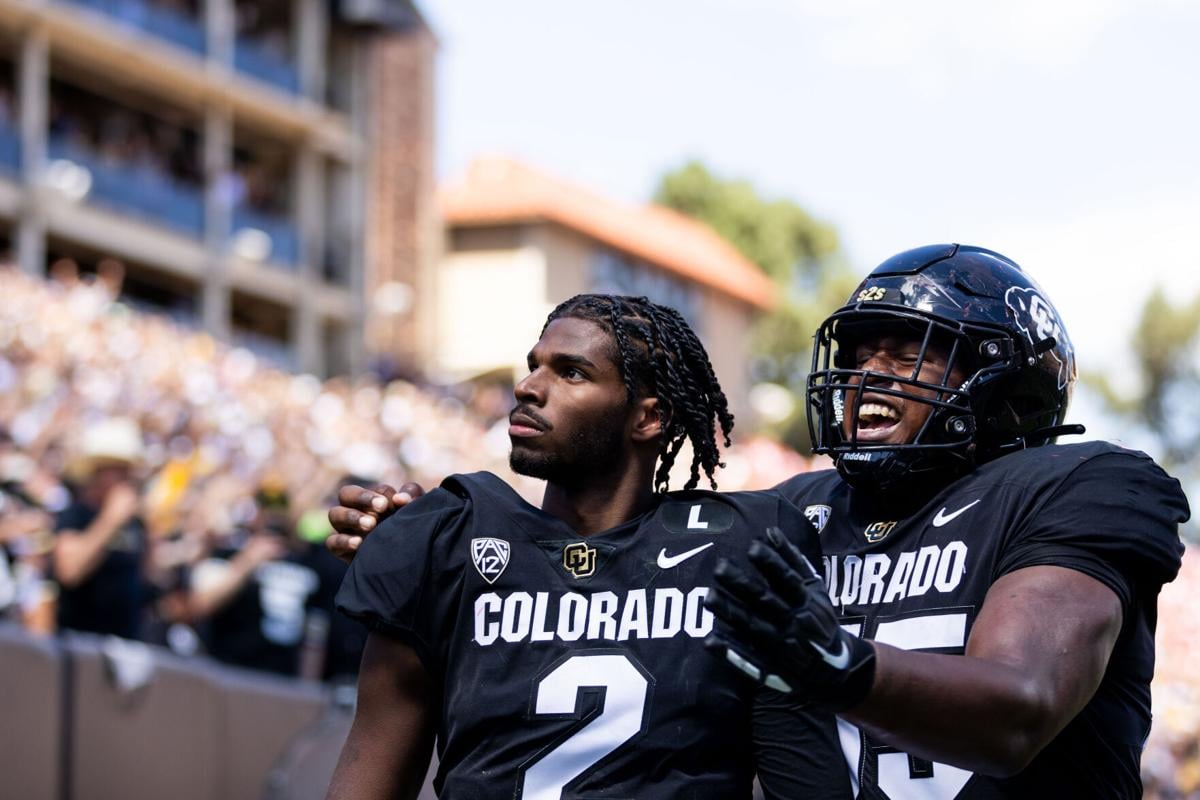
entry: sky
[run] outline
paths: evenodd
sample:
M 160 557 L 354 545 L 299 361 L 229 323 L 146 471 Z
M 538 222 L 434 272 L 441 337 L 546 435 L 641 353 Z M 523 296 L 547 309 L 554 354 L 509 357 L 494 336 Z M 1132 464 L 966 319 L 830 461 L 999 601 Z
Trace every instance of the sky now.
M 559 0 L 426 0 L 420 5 L 439 38 L 438 167 L 442 178 L 458 176 L 477 155 L 506 154 L 625 202 L 644 202 L 663 173 L 695 157 L 723 176 L 749 179 L 766 195 L 791 198 L 837 229 L 850 263 L 863 274 L 891 254 L 921 244 L 954 240 L 989 247 L 1016 259 L 1048 292 L 1066 322 L 1084 367 L 1109 370 L 1128 387 L 1129 339 L 1143 298 L 1156 283 L 1183 301 L 1200 291 L 1200 6 L 1183 0 L 1010 0 L 1006 2 L 851 0 L 670 0 L 570 3 Z

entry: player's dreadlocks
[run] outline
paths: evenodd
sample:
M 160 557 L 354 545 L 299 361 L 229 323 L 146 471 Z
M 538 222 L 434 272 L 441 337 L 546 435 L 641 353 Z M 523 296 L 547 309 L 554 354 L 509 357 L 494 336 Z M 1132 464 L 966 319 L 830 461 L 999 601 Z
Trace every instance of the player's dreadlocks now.
M 546 326 L 557 319 L 567 317 L 584 319 L 597 323 L 612 335 L 616 346 L 616 363 L 624 380 L 630 404 L 640 395 L 656 397 L 664 419 L 655 484 L 655 491 L 667 491 L 670 470 L 685 440 L 691 439 L 693 451 L 690 477 L 684 488 L 692 490 L 698 483 L 702 466 L 712 488 L 716 488 L 714 469 L 725 465 L 719 460 L 716 428 L 719 424 L 725 447 L 729 446 L 734 420 L 704 347 L 681 314 L 674 309 L 650 302 L 647 298 L 598 294 L 580 294 L 562 303 L 547 317 Z

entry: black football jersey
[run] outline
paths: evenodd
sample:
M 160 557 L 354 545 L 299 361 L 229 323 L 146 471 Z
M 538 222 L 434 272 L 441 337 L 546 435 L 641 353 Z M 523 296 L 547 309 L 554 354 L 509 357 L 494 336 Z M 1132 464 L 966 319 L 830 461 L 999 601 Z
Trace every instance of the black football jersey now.
M 702 646 L 714 620 L 703 604 L 718 557 L 743 560 L 750 540 L 772 524 L 788 532 L 811 559 L 819 558 L 815 534 L 799 512 L 776 493 L 671 493 L 654 510 L 614 529 L 582 538 L 561 520 L 524 502 L 506 483 L 490 473 L 454 476 L 383 523 L 362 545 L 337 597 L 339 609 L 411 644 L 441 689 L 436 788 L 442 798 L 519 798 L 526 800 L 593 798 L 688 798 L 722 800 L 749 798 L 756 768 L 769 798 L 842 797 L 850 789 L 844 770 L 828 768 L 840 760 L 833 718 L 805 717 L 784 695 L 757 688 Z
M 820 537 L 829 594 L 849 631 L 902 648 L 953 654 L 963 653 L 974 620 L 992 583 L 1004 574 L 1033 565 L 1056 565 L 1079 570 L 1111 587 L 1123 604 L 1123 626 L 1098 692 L 1081 712 L 1019 775 L 998 780 L 914 757 L 877 743 L 843 720 L 839 722 L 843 748 L 856 795 L 863 798 L 1099 798 L 1141 798 L 1139 759 L 1150 725 L 1150 681 L 1153 673 L 1156 600 L 1161 585 L 1177 575 L 1182 552 L 1177 526 L 1189 516 L 1181 486 L 1145 455 L 1100 442 L 1033 448 L 987 462 L 915 508 L 897 509 L 856 493 L 833 471 L 798 475 L 776 488 L 802 509 Z

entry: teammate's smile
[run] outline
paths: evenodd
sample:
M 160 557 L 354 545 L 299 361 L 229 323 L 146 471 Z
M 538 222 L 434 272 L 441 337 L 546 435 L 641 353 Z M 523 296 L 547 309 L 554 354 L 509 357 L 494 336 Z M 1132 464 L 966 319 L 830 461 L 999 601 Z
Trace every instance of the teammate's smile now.
M 859 410 L 856 433 L 859 442 L 871 442 L 886 441 L 897 429 L 901 422 L 901 412 L 897 410 L 895 400 L 885 399 L 878 395 L 868 394 L 864 394 L 864 400 Z

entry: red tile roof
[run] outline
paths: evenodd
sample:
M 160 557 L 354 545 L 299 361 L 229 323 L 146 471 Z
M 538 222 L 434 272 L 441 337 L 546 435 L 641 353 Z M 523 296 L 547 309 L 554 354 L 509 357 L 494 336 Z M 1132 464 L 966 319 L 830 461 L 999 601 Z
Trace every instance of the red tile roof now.
M 678 276 L 703 285 L 765 311 L 776 306 L 776 290 L 772 281 L 757 267 L 706 226 L 663 206 L 627 206 L 544 174 L 512 159 L 488 158 L 473 162 L 465 179 L 442 187 L 439 198 L 443 218 L 453 226 L 473 226 L 545 221 L 556 223 Z

